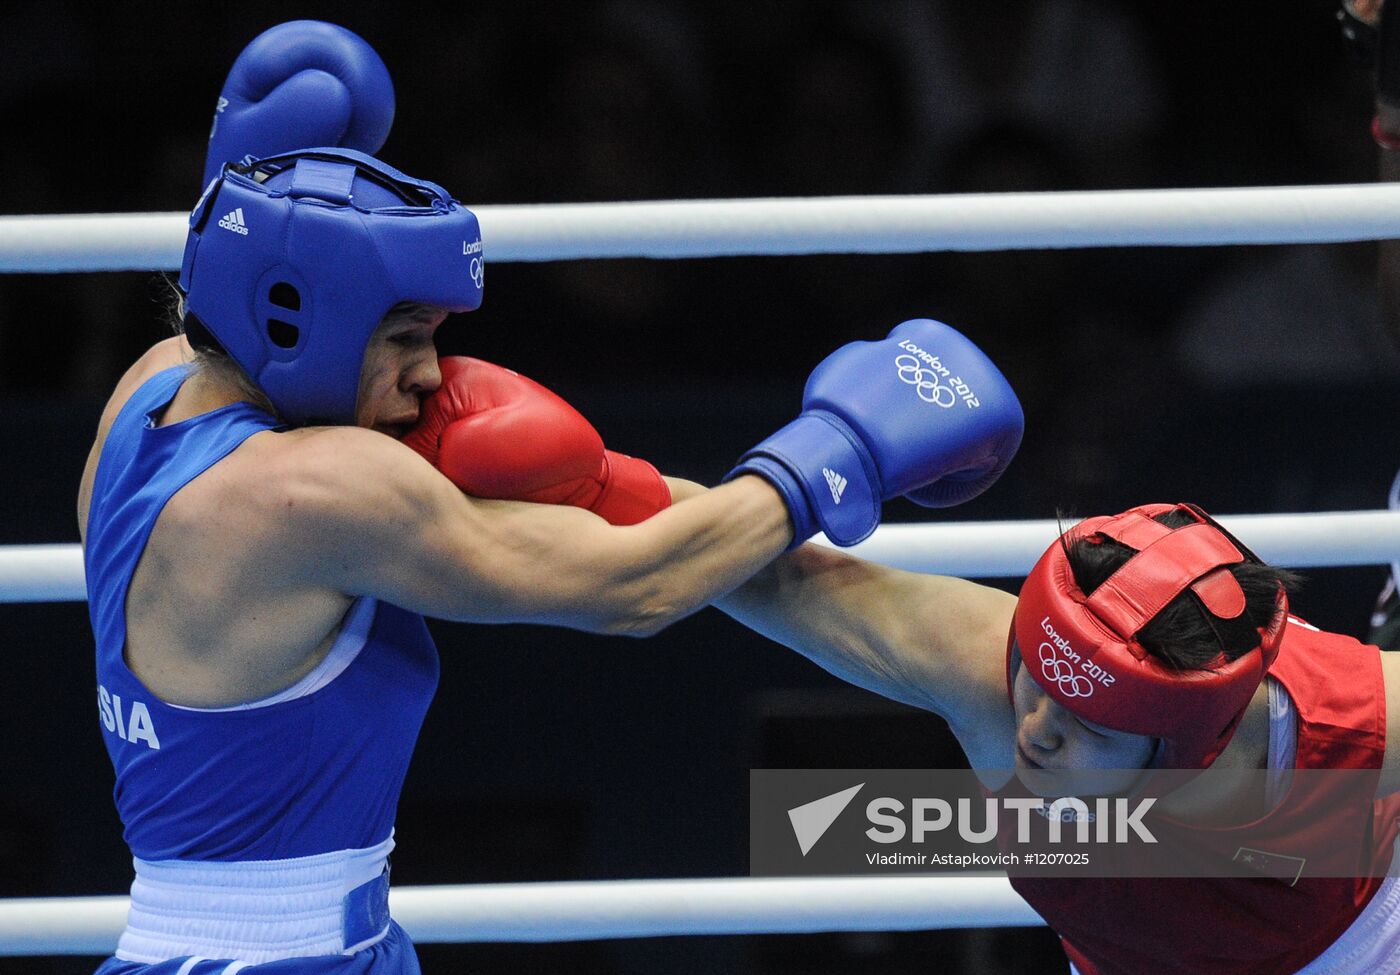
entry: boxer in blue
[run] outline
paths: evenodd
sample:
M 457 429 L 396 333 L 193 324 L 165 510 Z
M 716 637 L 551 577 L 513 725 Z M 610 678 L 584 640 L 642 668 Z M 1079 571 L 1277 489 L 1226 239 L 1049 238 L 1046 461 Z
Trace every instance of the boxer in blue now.
M 884 342 L 854 343 L 829 356 L 809 381 L 803 415 L 745 455 L 725 485 L 624 528 L 575 507 L 471 499 L 397 438 L 419 423 L 423 401 L 443 383 L 432 339 L 448 313 L 477 308 L 483 288 L 477 219 L 438 185 L 407 177 L 360 151 L 271 144 L 260 161 L 220 166 L 194 209 L 181 272 L 185 334 L 154 345 L 123 377 L 104 411 L 79 491 L 79 511 L 97 656 L 99 725 L 116 773 L 115 799 L 137 870 L 127 928 L 101 975 L 208 975 L 238 972 L 417 973 L 412 944 L 387 914 L 388 864 L 398 792 L 438 676 L 438 656 L 421 617 L 477 622 L 543 622 L 608 633 L 650 634 L 734 588 L 783 551 L 820 530 L 848 545 L 875 529 L 881 500 L 906 493 L 927 504 L 955 503 L 987 487 L 1020 443 L 1021 409 L 998 370 L 954 330 L 928 321 L 906 323 Z M 954 367 L 969 396 L 956 410 L 930 405 L 898 363 L 912 357 Z M 472 466 L 457 432 L 479 409 L 465 387 L 435 449 L 445 469 Z M 226 163 L 247 154 L 222 141 L 258 108 L 225 98 L 210 150 Z M 321 24 L 312 44 L 341 43 L 356 58 L 368 50 Z

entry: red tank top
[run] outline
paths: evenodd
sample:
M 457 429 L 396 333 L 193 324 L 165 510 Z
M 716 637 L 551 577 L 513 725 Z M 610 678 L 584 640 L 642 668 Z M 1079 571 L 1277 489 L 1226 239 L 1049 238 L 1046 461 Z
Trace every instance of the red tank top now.
M 1302 878 L 1293 886 L 1272 879 L 1120 878 L 1011 878 L 1014 887 L 1060 936 L 1064 949 L 1082 975 L 1199 975 L 1271 975 L 1294 972 L 1322 953 L 1359 915 L 1385 878 Z M 1298 717 L 1296 769 L 1379 769 L 1384 756 L 1385 698 L 1378 649 L 1338 634 L 1321 632 L 1292 617 L 1271 674 L 1291 696 Z M 1357 856 L 1370 859 L 1381 849 L 1386 863 L 1397 832 L 1400 795 L 1377 802 L 1365 797 L 1378 837 L 1358 837 Z M 1260 821 L 1287 831 L 1290 816 L 1299 816 L 1286 800 Z M 1318 814 L 1314 808 L 1307 813 L 1312 824 Z

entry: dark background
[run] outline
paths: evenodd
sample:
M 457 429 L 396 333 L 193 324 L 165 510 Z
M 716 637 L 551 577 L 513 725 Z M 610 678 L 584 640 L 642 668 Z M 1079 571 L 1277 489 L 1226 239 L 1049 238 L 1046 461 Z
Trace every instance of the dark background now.
M 0 12 L 0 213 L 182 210 L 195 199 L 213 101 L 237 52 L 262 29 L 298 16 L 336 20 L 379 50 L 397 83 L 398 115 L 383 157 L 476 203 L 1366 182 L 1374 176 L 1369 79 L 1347 60 L 1327 1 L 1253 3 L 1024 0 L 988 5 L 941 0 L 843 4 L 720 2 L 440 4 L 22 4 Z M 1156 249 L 492 265 L 485 307 L 442 330 L 441 350 L 496 359 L 556 388 L 595 421 L 612 447 L 649 457 L 667 472 L 714 483 L 740 451 L 792 416 L 807 370 L 842 341 L 880 336 L 905 317 L 939 317 L 963 329 L 999 362 L 1027 408 L 1021 457 L 992 492 L 954 513 L 888 505 L 888 520 L 1033 518 L 1106 512 L 1153 500 L 1193 500 L 1218 513 L 1380 508 L 1400 453 L 1400 367 L 1375 313 L 1373 246 L 1344 247 Z M 537 628 L 436 625 L 444 676 L 405 789 L 398 828 L 397 884 L 746 874 L 749 767 L 924 767 L 957 761 L 942 724 L 851 689 L 709 610 L 646 642 Z M 82 604 L 1 606 L 0 896 L 120 893 L 131 879 L 92 705 L 91 638 Z M 101 404 L 121 370 L 162 334 L 167 285 L 151 273 L 0 277 L 0 544 L 75 541 L 74 491 Z M 1049 932 L 692 939 L 530 946 L 422 946 L 426 971 L 608 972 L 1058 971 L 1063 964 Z M 1318 570 L 1294 607 L 1322 627 L 1362 634 L 1383 570 Z M 92 960 L 0 960 L 0 972 L 88 972 Z

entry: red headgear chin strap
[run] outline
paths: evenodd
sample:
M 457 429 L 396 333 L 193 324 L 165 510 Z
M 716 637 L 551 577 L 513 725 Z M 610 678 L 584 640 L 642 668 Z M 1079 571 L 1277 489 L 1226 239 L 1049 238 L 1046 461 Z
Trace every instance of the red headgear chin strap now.
M 1231 662 L 1222 654 L 1203 669 L 1174 670 L 1153 656 L 1136 641 L 1139 630 L 1188 587 L 1217 618 L 1233 619 L 1245 610 L 1245 595 L 1228 567 L 1245 561 L 1261 561 L 1196 506 L 1157 504 L 1134 508 L 1117 516 L 1086 519 L 1049 547 L 1025 580 L 1008 639 L 1008 693 L 1013 695 L 1016 670 L 1024 658 L 1029 674 L 1050 697 L 1079 717 L 1111 729 L 1160 738 L 1154 767 L 1203 770 L 1225 749 L 1250 700 L 1277 655 L 1287 618 L 1287 596 L 1280 585 L 1271 624 L 1258 630 L 1259 644 Z M 1112 539 L 1138 551 L 1087 597 L 1076 584 L 1065 551 L 1068 542 Z M 1190 514 L 1195 523 L 1172 530 L 1153 518 L 1176 509 Z

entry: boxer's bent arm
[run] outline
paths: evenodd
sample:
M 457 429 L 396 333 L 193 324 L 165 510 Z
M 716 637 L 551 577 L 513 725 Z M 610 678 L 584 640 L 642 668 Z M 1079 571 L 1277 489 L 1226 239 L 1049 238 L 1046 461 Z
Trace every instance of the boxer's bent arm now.
M 719 608 L 756 631 L 799 652 L 842 679 L 895 700 L 939 713 L 958 731 L 1006 708 L 1005 643 L 1017 599 L 1005 592 L 956 578 L 906 572 L 885 567 L 810 543 L 781 558 L 738 589 L 715 602 Z
M 614 527 L 581 508 L 469 499 L 411 450 L 384 436 L 348 427 L 305 432 L 289 456 L 288 469 L 275 481 L 302 556 L 293 555 L 285 571 L 313 573 L 311 582 L 352 594 L 371 595 L 427 615 L 464 621 L 549 623 L 602 632 L 648 634 L 692 612 L 744 581 L 786 547 L 792 535 L 787 512 L 777 492 L 757 477 L 745 477 L 707 495 L 671 507 L 638 526 Z

